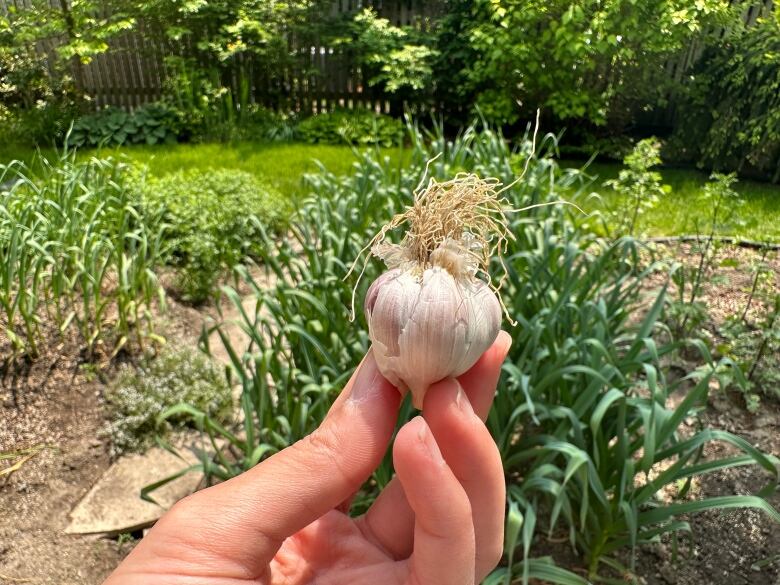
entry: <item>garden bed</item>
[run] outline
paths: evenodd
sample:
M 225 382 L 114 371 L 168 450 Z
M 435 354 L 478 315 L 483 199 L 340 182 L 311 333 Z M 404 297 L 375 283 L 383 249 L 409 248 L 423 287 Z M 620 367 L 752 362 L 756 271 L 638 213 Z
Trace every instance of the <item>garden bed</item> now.
M 0 391 L 0 419 L 9 422 L 0 429 L 0 452 L 29 449 L 35 454 L 10 476 L 0 480 L 0 509 L 9 511 L 0 532 L 0 583 L 28 582 L 43 585 L 98 585 L 132 547 L 130 534 L 113 540 L 63 535 L 70 509 L 109 467 L 108 442 L 100 433 L 104 425 L 103 385 L 93 369 L 84 365 L 75 338 L 44 347 L 41 358 L 19 377 L 16 404 L 7 381 Z M 641 582 L 651 585 L 735 584 L 772 585 L 780 576 L 780 561 L 775 557 L 780 549 L 780 527 L 756 510 L 739 510 L 705 512 L 688 518 L 694 538 L 680 537 L 677 562 L 671 540 L 640 549 L 635 570 Z M 780 457 L 780 403 L 766 398 L 756 414 L 746 412 L 741 394 L 714 390 L 701 419 L 707 426 L 735 433 L 766 452 Z M 751 286 L 750 264 L 757 252 L 723 248 L 717 258 L 715 272 L 709 275 L 702 299 L 710 308 L 710 328 L 743 305 Z M 737 467 L 718 472 L 693 483 L 689 498 L 752 493 L 764 484 L 767 478 L 754 467 Z M 171 302 L 164 329 L 176 339 L 193 345 L 203 317 L 214 309 L 207 307 L 199 311 Z M 578 560 L 563 542 L 554 544 L 539 538 L 531 555 L 551 554 L 562 565 L 581 573 Z M 704 458 L 733 454 L 733 449 L 721 443 L 709 443 Z M 678 256 L 695 263 L 697 257 L 686 248 Z M 681 431 L 692 430 L 699 422 L 690 417 Z M 114 364 L 100 373 L 110 378 L 116 370 Z M 775 277 L 780 273 L 780 261 L 773 259 Z M 780 495 L 769 500 L 776 507 L 780 506 Z M 678 393 L 671 400 L 682 400 Z

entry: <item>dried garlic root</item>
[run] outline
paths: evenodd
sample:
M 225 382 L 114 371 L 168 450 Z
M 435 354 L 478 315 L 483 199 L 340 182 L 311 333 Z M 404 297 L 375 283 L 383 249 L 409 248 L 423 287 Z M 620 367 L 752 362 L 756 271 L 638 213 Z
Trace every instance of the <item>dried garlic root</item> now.
M 431 179 L 427 187 L 416 190 L 413 206 L 393 218 L 369 244 L 372 254 L 384 260 L 389 270 L 370 285 L 364 304 L 374 355 L 381 373 L 402 392 L 411 390 L 414 407 L 422 409 L 424 395 L 430 385 L 447 377 L 455 377 L 467 371 L 492 344 L 499 333 L 502 311 L 496 288 L 490 284 L 488 266 L 492 256 L 501 257 L 509 233 L 501 197 L 501 183 L 494 179 L 482 179 L 472 174 L 458 174 L 455 179 L 441 183 Z M 389 231 L 402 226 L 407 228 L 400 245 L 383 241 Z

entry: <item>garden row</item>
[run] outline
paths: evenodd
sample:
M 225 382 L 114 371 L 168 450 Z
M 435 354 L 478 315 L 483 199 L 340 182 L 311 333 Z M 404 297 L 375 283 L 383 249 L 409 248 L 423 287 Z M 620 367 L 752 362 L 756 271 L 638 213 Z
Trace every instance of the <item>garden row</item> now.
M 427 166 L 431 176 L 444 179 L 464 170 L 510 183 L 527 166 L 525 178 L 504 192 L 511 209 L 568 199 L 586 205 L 590 185 L 578 170 L 560 168 L 553 157 L 556 137 L 521 141 L 514 152 L 498 132 L 470 127 L 449 141 L 440 128 L 426 134 L 412 125 L 407 140 L 412 145 L 402 165 L 376 148 L 359 154 L 350 174 L 336 175 L 323 168 L 305 178 L 305 197 L 291 216 L 275 203 L 278 196 L 251 176 L 233 172 L 175 173 L 157 179 L 117 161 L 63 155 L 61 160 L 3 166 L 0 244 L 4 259 L 0 295 L 4 333 L 16 359 L 32 359 L 43 333 L 76 327 L 88 354 L 136 353 L 155 343 L 163 293 L 159 277 L 174 269 L 180 291 L 193 301 L 213 296 L 220 271 L 234 269 L 236 287 L 221 287 L 225 300 L 235 303 L 249 347 L 241 351 L 219 325 L 203 334 L 205 348 L 218 339 L 232 361 L 222 388 L 241 385 L 241 423 L 229 425 L 219 393 L 169 394 L 190 402 L 161 404 L 153 383 L 121 381 L 119 387 L 140 386 L 123 401 L 165 410 L 150 428 L 162 429 L 167 419 L 188 419 L 231 453 L 218 449 L 200 462 L 210 482 L 235 476 L 308 434 L 317 426 L 370 345 L 364 321 L 349 321 L 353 283 L 342 278 L 381 225 L 407 205 Z M 500 450 L 507 478 L 509 515 L 505 561 L 487 583 L 508 583 L 512 577 L 568 584 L 587 581 L 534 555 L 539 534 L 566 533 L 592 578 L 632 574 L 636 547 L 690 530 L 681 515 L 714 508 L 754 507 L 780 522 L 780 514 L 766 502 L 780 481 L 779 461 L 743 439 L 720 430 L 682 426 L 696 417 L 714 388 L 742 390 L 751 409 L 771 396 L 780 341 L 780 298 L 764 267 L 757 265 L 749 305 L 729 323 L 733 333 L 721 344 L 700 335 L 705 311 L 700 295 L 717 243 L 710 235 L 735 200 L 731 176 L 717 176 L 705 189 L 711 213 L 701 231 L 700 265 L 669 266 L 633 237 L 634 220 L 662 190 L 660 178 L 649 169 L 659 154 L 656 143 L 644 142 L 614 183 L 626 205 L 614 211 L 627 222 L 614 230 L 606 212 L 584 215 L 570 206 L 550 205 L 510 215 L 511 239 L 504 258 L 508 278 L 502 291 L 514 340 L 488 424 Z M 766 474 L 756 494 L 693 499 L 688 492 L 693 479 L 736 466 L 755 466 Z M 355 500 L 354 512 L 364 510 L 393 475 L 389 456 Z M 718 459 L 703 459 L 703 447 L 712 440 L 730 444 L 735 452 Z M 138 430 L 126 425 L 115 432 L 116 448 L 134 448 L 146 444 L 120 435 Z M 175 368 L 214 387 L 221 383 L 202 367 Z M 153 361 L 142 375 L 171 385 L 163 363 Z M 360 298 L 382 267 L 371 261 L 357 292 Z M 238 288 L 255 297 L 254 310 L 247 310 Z M 260 278 L 242 262 L 249 257 L 268 278 Z M 132 414 L 147 426 L 154 417 L 145 411 Z M 401 413 L 401 423 L 413 414 L 407 403 Z M 684 399 L 673 403 L 669 397 L 680 389 Z M 673 494 L 671 503 L 658 493 Z

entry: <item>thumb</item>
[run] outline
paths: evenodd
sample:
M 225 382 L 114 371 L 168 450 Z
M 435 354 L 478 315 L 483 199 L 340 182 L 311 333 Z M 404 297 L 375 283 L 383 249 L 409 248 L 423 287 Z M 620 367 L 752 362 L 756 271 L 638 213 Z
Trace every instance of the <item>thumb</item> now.
M 154 547 L 155 556 L 159 556 L 161 539 L 174 538 L 173 548 L 185 538 L 188 548 L 208 550 L 207 559 L 216 556 L 236 565 L 238 579 L 248 571 L 254 575 L 269 563 L 284 540 L 333 509 L 357 491 L 379 464 L 386 451 L 394 429 L 400 398 L 399 391 L 380 375 L 374 356 L 369 352 L 320 427 L 307 437 L 271 457 L 240 476 L 192 495 L 175 506 L 140 544 L 136 552 L 146 544 Z M 194 571 L 199 568 L 190 566 L 188 570 Z

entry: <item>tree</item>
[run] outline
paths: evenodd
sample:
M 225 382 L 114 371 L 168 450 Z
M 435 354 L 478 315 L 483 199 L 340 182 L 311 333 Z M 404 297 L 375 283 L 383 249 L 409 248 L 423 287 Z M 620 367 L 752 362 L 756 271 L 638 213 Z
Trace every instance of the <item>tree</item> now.
M 80 0 L 71 2 L 59 0 L 55 6 L 48 0 L 32 0 L 29 7 L 21 9 L 9 5 L 6 15 L 0 15 L 0 84 L 6 88 L 6 94 L 14 94 L 12 101 L 29 108 L 41 98 L 55 99 L 73 92 L 71 81 L 75 79 L 77 89 L 83 89 L 82 66 L 109 49 L 109 41 L 114 35 L 132 28 L 135 22 L 131 12 L 132 3 L 121 0 L 110 1 Z M 45 54 L 43 48 L 50 49 Z
M 487 117 L 498 122 L 513 122 L 524 110 L 546 107 L 560 120 L 585 119 L 597 125 L 609 124 L 621 129 L 637 106 L 655 104 L 667 94 L 669 80 L 663 66 L 668 58 L 679 53 L 693 37 L 707 34 L 712 26 L 735 18 L 739 8 L 721 0 L 583 0 L 573 3 L 567 0 L 474 0 L 470 27 L 466 34 L 477 57 L 468 67 L 468 79 L 477 96 L 476 104 Z

